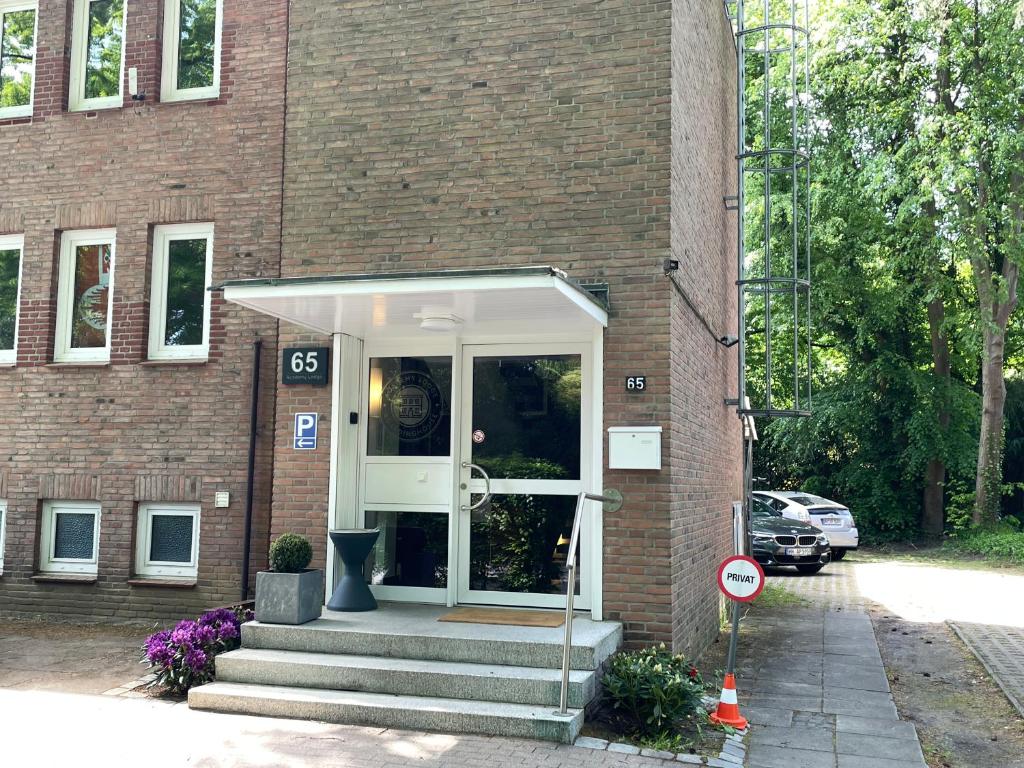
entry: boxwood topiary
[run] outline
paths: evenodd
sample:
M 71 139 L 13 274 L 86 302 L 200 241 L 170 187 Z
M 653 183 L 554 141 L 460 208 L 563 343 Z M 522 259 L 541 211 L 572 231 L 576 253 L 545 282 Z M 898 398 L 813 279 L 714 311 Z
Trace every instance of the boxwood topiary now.
M 298 573 L 303 571 L 308 565 L 312 558 L 312 549 L 309 540 L 303 536 L 293 533 L 284 533 L 271 544 L 269 555 L 271 570 L 284 573 Z

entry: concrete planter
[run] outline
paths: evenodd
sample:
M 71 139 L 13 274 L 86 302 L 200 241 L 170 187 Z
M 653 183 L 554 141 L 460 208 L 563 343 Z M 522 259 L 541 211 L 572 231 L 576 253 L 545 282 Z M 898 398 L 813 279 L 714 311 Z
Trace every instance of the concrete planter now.
M 298 573 L 281 573 L 270 571 L 257 572 L 256 585 L 255 614 L 256 621 L 274 624 L 299 625 L 320 617 L 324 603 L 324 571 L 317 569 L 308 569 Z

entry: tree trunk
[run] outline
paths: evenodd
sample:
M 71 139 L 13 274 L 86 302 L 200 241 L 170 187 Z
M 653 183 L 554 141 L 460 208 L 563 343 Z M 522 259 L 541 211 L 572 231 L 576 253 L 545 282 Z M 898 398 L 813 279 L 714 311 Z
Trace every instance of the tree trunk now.
M 972 522 L 979 525 L 994 522 L 999 518 L 1001 496 L 1004 440 L 1004 409 L 1006 394 L 1003 365 L 1004 361 L 1005 330 L 997 325 L 984 330 L 984 356 L 982 370 L 982 417 L 976 479 L 976 498 Z
M 951 417 L 949 394 L 951 371 L 948 337 L 943 327 L 945 316 L 944 300 L 940 295 L 928 303 L 928 315 L 934 373 L 939 400 L 938 422 L 943 439 L 942 444 L 943 454 L 945 439 Z M 931 459 L 926 467 L 923 499 L 922 532 L 926 539 L 936 540 L 942 536 L 945 522 L 944 507 L 944 496 L 946 473 L 946 465 L 942 455 Z

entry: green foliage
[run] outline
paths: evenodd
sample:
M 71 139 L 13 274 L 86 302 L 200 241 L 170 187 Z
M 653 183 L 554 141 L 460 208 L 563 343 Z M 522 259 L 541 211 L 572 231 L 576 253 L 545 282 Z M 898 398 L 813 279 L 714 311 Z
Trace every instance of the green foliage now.
M 299 573 L 306 569 L 312 558 L 312 548 L 308 539 L 303 536 L 293 533 L 284 533 L 271 544 L 269 556 L 271 570 L 283 573 Z
M 485 513 L 473 522 L 471 569 L 471 581 L 475 589 L 494 589 L 513 592 L 551 592 L 553 583 L 559 580 L 560 563 L 552 557 L 560 536 L 569 537 L 572 520 L 571 511 L 567 521 L 562 504 L 567 497 L 526 494 L 511 494 L 494 496 Z M 486 465 L 493 477 L 512 477 L 524 479 L 560 479 L 568 476 L 561 466 L 542 459 L 530 459 L 518 456 L 488 458 Z
M 35 51 L 35 10 L 23 10 L 10 12 L 0 12 L 0 108 L 28 105 L 31 101 L 33 66 Z
M 974 554 L 1004 560 L 1019 564 L 1024 564 L 1024 531 L 1021 531 L 1016 519 L 1011 517 L 996 526 L 982 527 L 966 530 L 947 540 L 945 547 L 961 553 Z
M 216 0 L 180 0 L 180 26 L 177 87 L 183 89 L 206 87 L 213 85 L 215 54 Z
M 0 250 L 0 350 L 13 350 L 15 337 L 15 325 L 17 306 L 19 266 L 20 262 L 20 251 L 13 250 Z
M 605 693 L 615 710 L 626 718 L 628 725 L 639 734 L 648 737 L 659 737 L 685 720 L 696 715 L 705 688 L 698 671 L 682 654 L 673 654 L 663 645 L 634 651 L 621 651 L 610 658 L 602 683 Z
M 121 91 L 121 69 L 124 32 L 124 0 L 98 0 L 89 4 L 88 33 L 86 56 L 84 97 L 89 98 L 98 98 L 118 95 Z

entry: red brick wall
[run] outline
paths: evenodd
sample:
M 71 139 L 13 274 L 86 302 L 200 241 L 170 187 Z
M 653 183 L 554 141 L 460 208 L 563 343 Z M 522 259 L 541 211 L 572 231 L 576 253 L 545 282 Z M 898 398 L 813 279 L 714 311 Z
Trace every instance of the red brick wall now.
M 671 313 L 672 409 L 670 449 L 674 469 L 670 497 L 673 588 L 671 594 L 671 634 L 675 648 L 698 653 L 717 633 L 719 597 L 714 575 L 722 558 L 732 552 L 732 502 L 741 499 L 741 430 L 735 407 L 725 405 L 724 399 L 737 397 L 737 347 L 725 348 L 715 340 L 724 335 L 737 335 L 736 292 L 737 267 L 736 244 L 737 212 L 725 209 L 724 197 L 735 194 L 736 176 L 735 52 L 731 27 L 719 3 L 686 0 L 674 4 L 672 21 L 673 123 L 672 174 L 672 253 L 681 265 L 675 277 L 682 291 L 673 291 Z M 687 306 L 683 291 L 696 308 Z
M 703 589 L 682 600 L 697 578 L 685 564 L 679 537 L 682 518 L 706 521 L 714 543 L 728 536 L 718 503 L 732 492 L 729 479 L 697 499 L 693 455 L 708 440 L 701 433 L 712 411 L 727 443 L 736 432 L 720 401 L 730 394 L 725 354 L 688 331 L 662 264 L 675 250 L 670 227 L 670 185 L 675 172 L 689 175 L 680 192 L 696 191 L 719 202 L 688 214 L 712 219 L 687 222 L 686 257 L 699 263 L 686 280 L 709 280 L 715 318 L 731 317 L 728 291 L 734 267 L 724 260 L 733 236 L 721 216 L 722 174 L 734 154 L 725 136 L 733 129 L 695 108 L 688 125 L 721 134 L 701 144 L 678 170 L 672 153 L 673 121 L 673 76 L 677 87 L 730 88 L 725 94 L 698 92 L 692 101 L 717 103 L 735 95 L 726 81 L 703 76 L 709 66 L 722 74 L 735 64 L 723 45 L 720 3 L 693 12 L 699 50 L 691 53 L 693 71 L 673 71 L 673 4 L 668 0 L 609 0 L 605 2 L 418 0 L 397 4 L 345 2 L 342 13 L 328 15 L 315 0 L 292 1 L 282 275 L 298 275 L 539 264 L 562 267 L 575 279 L 607 281 L 612 305 L 605 340 L 605 411 L 602 427 L 654 423 L 666 427 L 663 471 L 606 471 L 603 485 L 620 489 L 627 500 L 621 512 L 605 517 L 605 616 L 624 622 L 632 644 L 707 638 L 717 622 L 717 599 Z M 279 387 L 274 531 L 302 530 L 324 543 L 328 469 L 327 442 L 315 453 L 290 450 L 291 418 L 302 409 L 329 413 L 329 392 Z M 706 453 L 703 468 L 728 479 L 739 456 Z M 713 360 L 704 380 L 686 379 L 680 370 L 684 358 L 699 356 Z M 625 392 L 624 378 L 646 374 L 651 386 L 642 394 Z M 282 342 L 323 340 L 282 334 Z M 689 636 L 681 622 L 696 622 Z M 670 430 L 672 418 L 688 423 Z M 693 606 L 684 620 L 679 606 Z M 719 186 L 701 191 L 702 180 Z M 695 497 L 683 504 L 680 490 Z
M 70 1 L 40 0 L 34 117 L 0 124 L 0 162 L 5 180 L 0 200 L 0 233 L 25 233 L 18 366 L 0 370 L 0 491 L 9 503 L 4 575 L 0 578 L 0 612 L 65 614 L 86 619 L 177 616 L 238 598 L 245 496 L 253 338 L 264 338 L 253 567 L 265 560 L 272 470 L 273 394 L 276 371 L 276 321 L 213 298 L 210 361 L 201 365 L 145 365 L 152 225 L 188 221 L 215 222 L 214 280 L 278 274 L 286 2 L 279 0 L 259 3 L 225 0 L 221 99 L 188 103 L 158 104 L 162 3 L 154 0 L 128 2 L 126 68 L 137 66 L 144 104 L 125 99 L 123 109 L 67 114 Z M 111 364 L 97 367 L 52 365 L 58 245 L 61 229 L 117 227 Z M 197 500 L 202 504 L 199 577 L 195 589 L 175 589 L 131 586 L 136 503 L 148 500 Z M 85 498 L 102 502 L 98 582 L 89 586 L 35 582 L 39 511 L 42 498 Z M 214 509 L 214 492 L 230 491 L 230 508 Z

